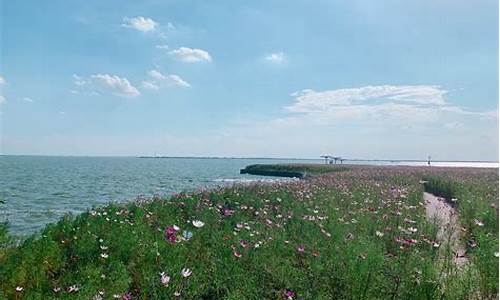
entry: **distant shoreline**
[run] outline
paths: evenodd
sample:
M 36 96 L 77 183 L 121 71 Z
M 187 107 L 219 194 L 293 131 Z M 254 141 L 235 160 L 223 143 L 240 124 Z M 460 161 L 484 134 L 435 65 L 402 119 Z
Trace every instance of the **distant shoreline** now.
M 120 155 L 116 156 L 108 155 L 56 155 L 34 154 L 0 154 L 0 157 L 52 157 L 85 158 L 131 158 L 152 159 L 156 158 L 167 159 L 237 159 L 260 160 L 303 160 L 324 161 L 324 158 L 300 158 L 278 157 L 258 157 L 214 156 L 154 156 Z M 374 159 L 352 158 L 346 158 L 342 161 L 349 162 L 391 162 L 395 163 L 406 162 L 420 162 L 427 163 L 427 159 Z M 434 163 L 500 163 L 500 161 L 496 160 L 431 160 L 431 165 Z

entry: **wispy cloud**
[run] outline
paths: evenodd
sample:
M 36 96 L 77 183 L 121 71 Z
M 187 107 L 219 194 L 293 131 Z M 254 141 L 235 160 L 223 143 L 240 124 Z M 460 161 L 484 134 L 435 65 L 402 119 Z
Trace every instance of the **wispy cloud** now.
M 157 90 L 164 86 L 169 87 L 182 87 L 187 88 L 191 86 L 190 84 L 183 79 L 178 75 L 174 74 L 170 74 L 164 75 L 160 71 L 153 69 L 148 72 L 149 79 L 142 82 L 142 88 L 152 90 Z
M 24 97 L 22 100 L 26 102 L 30 102 L 30 103 L 35 101 L 33 99 L 28 97 Z
M 0 85 L 6 84 L 6 79 L 5 81 L 4 77 L 0 76 Z
M 145 17 L 141 16 L 136 16 L 138 17 L 134 17 L 130 18 L 126 17 L 123 20 L 124 24 L 123 22 L 122 26 L 128 28 L 132 28 L 139 31 L 144 32 L 149 32 L 154 31 L 157 27 L 158 25 L 159 24 L 150 18 Z
M 367 86 L 356 88 L 329 90 L 318 92 L 308 89 L 293 93 L 294 103 L 284 109 L 299 116 L 303 115 L 322 122 L 335 122 L 339 120 L 356 119 L 364 121 L 371 120 L 378 120 L 397 119 L 407 122 L 415 121 L 420 122 L 425 122 L 429 120 L 435 120 L 445 115 L 466 116 L 464 115 L 488 118 L 494 118 L 498 115 L 493 111 L 474 111 L 448 103 L 445 98 L 447 91 L 439 86 L 435 85 L 383 85 L 379 86 Z
M 212 58 L 210 54 L 206 51 L 205 50 L 185 47 L 180 47 L 180 48 L 170 51 L 169 54 L 177 60 L 188 63 L 207 62 L 211 62 Z
M 82 77 L 75 74 L 73 77 L 75 85 L 81 89 L 87 90 L 92 93 L 106 93 L 122 97 L 135 97 L 140 95 L 139 91 L 136 87 L 131 84 L 127 78 L 122 78 L 116 75 L 102 74 L 94 74 L 87 77 Z
M 268 54 L 264 57 L 265 59 L 265 60 L 270 62 L 279 64 L 280 63 L 284 62 L 285 58 L 285 54 L 282 52 L 276 52 Z
M 340 89 L 317 92 L 310 89 L 303 90 L 292 94 L 295 98 L 295 103 L 287 108 L 291 112 L 322 112 L 336 109 L 341 106 L 362 105 L 374 105 L 386 103 L 410 103 L 414 105 L 421 105 L 425 104 L 436 105 L 446 105 L 444 95 L 448 92 L 438 86 L 428 85 L 409 85 L 403 86 L 384 85 L 380 86 L 368 86 L 357 88 Z

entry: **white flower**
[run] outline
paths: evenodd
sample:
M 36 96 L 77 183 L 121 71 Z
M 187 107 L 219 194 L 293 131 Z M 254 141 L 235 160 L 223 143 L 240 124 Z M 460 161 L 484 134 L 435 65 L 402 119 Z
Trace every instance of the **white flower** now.
M 379 231 L 376 231 L 376 236 L 379 237 L 383 237 L 384 235 L 384 233 Z
M 19 286 L 18 286 L 14 289 L 18 292 L 19 292 L 23 291 L 23 287 Z
M 484 226 L 484 223 L 477 219 L 475 219 L 474 222 L 477 226 Z
M 200 228 L 204 226 L 205 224 L 205 223 L 199 220 L 193 220 L 192 222 L 193 226 L 198 227 L 196 228 Z
M 494 254 L 496 258 L 497 257 L 498 259 L 499 255 L 499 252 L 495 252 Z
M 68 290 L 69 293 L 76 292 L 80 289 L 79 288 L 77 285 L 73 285 L 69 287 Z
M 180 292 L 176 291 L 174 292 L 174 296 L 178 297 L 182 294 Z
M 179 229 L 181 228 L 176 225 L 173 225 L 173 228 L 177 231 L 181 230 Z
M 105 259 L 109 257 L 109 255 L 105 253 L 101 253 L 101 255 L 100 256 Z
M 171 278 L 164 272 L 161 272 L 160 275 L 160 279 L 161 283 L 165 286 L 167 286 L 170 281 Z
M 189 277 L 192 273 L 192 271 L 188 268 L 183 268 L 181 272 L 181 275 L 185 278 Z

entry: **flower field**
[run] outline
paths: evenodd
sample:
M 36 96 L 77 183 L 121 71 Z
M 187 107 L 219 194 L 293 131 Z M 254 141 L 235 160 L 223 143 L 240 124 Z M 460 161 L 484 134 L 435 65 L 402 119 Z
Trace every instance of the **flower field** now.
M 0 237 L 0 298 L 13 299 L 496 299 L 498 294 L 498 169 L 350 166 L 342 172 L 323 173 L 306 180 L 282 183 L 243 185 L 178 194 L 168 199 L 147 199 L 122 205 L 111 204 L 77 216 L 68 216 L 57 223 L 48 225 L 39 235 L 30 237 L 17 246 L 9 241 L 3 228 Z M 468 264 L 460 267 L 453 263 L 454 254 L 446 243 L 436 239 L 437 226 L 426 217 L 423 190 L 446 198 L 458 210 L 461 227 L 461 238 L 467 249 Z M 304 170 L 313 173 L 314 166 L 303 166 Z

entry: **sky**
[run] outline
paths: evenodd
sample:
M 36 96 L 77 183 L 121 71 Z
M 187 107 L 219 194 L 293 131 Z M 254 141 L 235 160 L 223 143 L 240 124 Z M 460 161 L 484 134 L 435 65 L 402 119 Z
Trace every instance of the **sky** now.
M 428 155 L 437 160 L 498 160 L 498 0 L 421 0 L 277 1 L 273 0 L 235 1 L 146 0 L 140 1 L 55 0 L 51 1 L 0 0 L 0 153 L 35 155 L 148 155 L 316 158 L 324 154 L 353 158 L 380 159 L 427 159 Z

